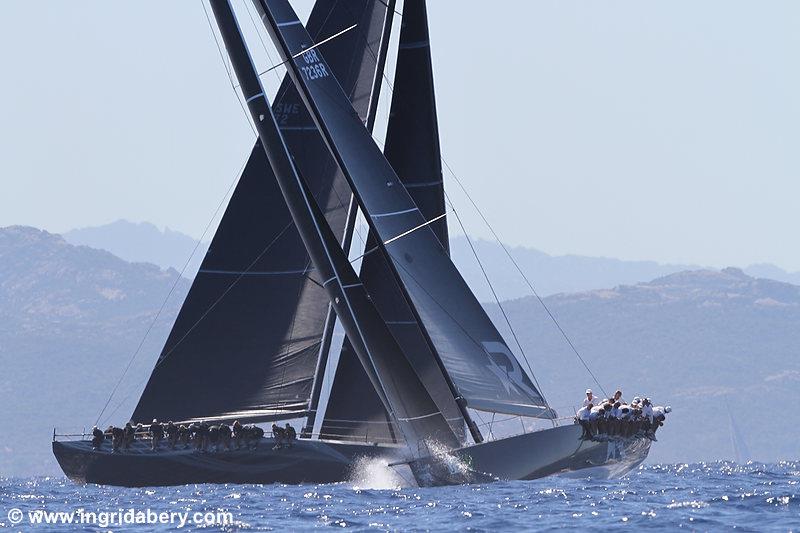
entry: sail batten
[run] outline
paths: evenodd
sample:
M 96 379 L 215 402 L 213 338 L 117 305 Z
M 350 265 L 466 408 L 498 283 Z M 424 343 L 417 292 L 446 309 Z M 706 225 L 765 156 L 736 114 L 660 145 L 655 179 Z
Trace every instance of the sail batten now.
M 319 286 L 306 251 L 275 181 L 264 177 L 271 171 L 263 149 L 257 140 L 198 273 L 132 417 L 134 421 L 165 420 L 186 420 L 196 418 L 260 421 L 303 416 L 307 413 L 324 338 L 323 331 L 329 303 L 324 289 Z M 351 191 L 320 137 L 316 127 L 289 78 L 285 77 L 272 106 L 299 167 L 309 178 L 309 185 L 331 228 L 340 240 L 344 236 Z M 329 72 L 337 77 L 353 103 L 358 119 L 366 123 L 378 65 L 367 49 L 368 43 L 349 32 L 321 46 L 330 59 Z M 308 21 L 308 31 L 320 40 L 351 24 L 359 24 L 367 33 L 381 35 L 386 8 L 381 0 L 349 0 L 345 5 L 337 0 L 317 0 Z
M 409 301 L 416 316 L 466 403 L 502 405 L 508 413 L 552 417 L 550 410 L 539 409 L 545 402 L 449 258 L 447 251 L 431 227 L 427 226 L 381 248 Z M 287 0 L 258 0 L 264 6 L 269 22 L 267 28 L 282 57 L 291 68 L 289 72 L 328 147 L 351 186 L 372 230 L 383 241 L 427 222 L 393 169 L 356 116 L 335 79 L 325 75 L 309 75 L 310 71 L 325 72 L 327 68 L 323 53 L 317 49 L 303 53 L 312 39 L 300 26 L 278 27 L 277 22 L 297 19 Z M 387 213 L 393 216 L 375 217 L 371 215 Z

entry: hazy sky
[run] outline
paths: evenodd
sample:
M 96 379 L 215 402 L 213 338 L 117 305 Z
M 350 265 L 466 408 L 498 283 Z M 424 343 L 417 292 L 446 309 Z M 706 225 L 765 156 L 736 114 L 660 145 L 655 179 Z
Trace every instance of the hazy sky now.
M 429 0 L 429 10 L 443 154 L 504 240 L 558 254 L 571 253 L 722 266 L 770 262 L 800 271 L 800 126 L 800 31 L 800 1 L 573 2 L 564 0 L 488 2 Z M 0 184 L 0 226 L 25 223 L 57 232 L 119 219 L 144 220 L 199 236 L 250 150 L 254 137 L 233 93 L 199 0 L 117 2 L 4 0 L 0 28 Z M 265 66 L 269 64 L 241 0 L 233 0 L 257 58 Z M 475 216 L 466 216 L 469 233 L 487 235 Z M 464 216 L 470 210 L 451 184 L 454 200 Z M 312 2 L 294 2 L 305 17 Z

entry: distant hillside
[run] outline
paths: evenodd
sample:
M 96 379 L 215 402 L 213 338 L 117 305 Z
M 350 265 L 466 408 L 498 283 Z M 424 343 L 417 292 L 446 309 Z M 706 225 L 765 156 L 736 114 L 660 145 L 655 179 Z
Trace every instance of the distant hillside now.
M 71 244 L 88 246 L 109 251 L 118 257 L 131 262 L 149 262 L 164 268 L 173 268 L 180 271 L 195 248 L 197 240 L 180 232 L 166 228 L 162 231 L 152 224 L 147 222 L 134 223 L 124 220 L 118 220 L 108 224 L 71 230 L 63 234 L 64 239 Z M 209 244 L 202 242 L 194 259 L 200 259 L 193 262 L 194 268 L 186 268 L 190 272 L 195 272 Z
M 92 423 L 178 276 L 174 270 L 165 271 L 152 264 L 129 263 L 105 251 L 69 244 L 59 236 L 28 227 L 0 227 L 0 369 L 0 427 L 4 428 L 3 442 L 0 446 L 0 471 L 4 475 L 55 472 L 56 466 L 49 454 L 49 437 L 54 426 L 77 429 Z M 188 288 L 188 280 L 179 280 L 173 295 L 150 335 L 130 373 L 139 379 L 124 383 L 122 397 L 148 374 Z M 138 392 L 119 410 L 124 417 L 129 413 Z
M 574 255 L 553 256 L 533 248 L 509 246 L 509 250 L 541 296 L 639 283 L 680 271 L 700 269 L 698 265 L 662 264 L 651 261 L 632 261 L 609 258 Z M 148 262 L 167 268 L 181 270 L 195 247 L 197 240 L 187 235 L 167 229 L 162 231 L 150 223 L 133 223 L 122 219 L 107 225 L 71 230 L 63 235 L 70 244 L 82 244 L 109 251 L 119 257 L 131 262 Z M 472 242 L 501 300 L 530 296 L 530 290 L 498 243 L 474 238 Z M 457 235 L 451 242 L 452 257 L 467 281 L 481 301 L 495 301 L 466 238 Z M 743 268 L 749 275 L 800 284 L 800 272 L 790 273 L 774 265 L 760 264 Z M 198 248 L 184 275 L 190 277 L 194 275 L 208 247 L 205 241 Z
M 637 394 L 647 394 L 676 408 L 652 453 L 652 460 L 683 461 L 733 457 L 726 401 L 731 407 L 755 459 L 797 458 L 798 427 L 787 415 L 800 397 L 800 286 L 751 277 L 736 268 L 719 271 L 700 270 L 675 273 L 643 283 L 550 296 L 545 301 L 607 390 L 621 385 L 628 399 Z M 0 472 L 7 476 L 59 472 L 50 452 L 49 439 L 53 425 L 70 431 L 91 425 L 176 279 L 178 285 L 109 409 L 118 411 L 112 420 L 122 422 L 134 405 L 187 291 L 190 282 L 148 263 L 129 263 L 105 251 L 71 245 L 59 237 L 30 227 L 0 228 L 0 424 L 7 430 L 0 449 Z M 598 389 L 559 334 L 535 298 L 527 297 L 503 302 L 548 400 L 564 415 L 579 401 L 586 386 Z M 497 307 L 487 307 L 504 331 Z
M 628 261 L 609 258 L 580 256 L 576 255 L 552 256 L 533 248 L 519 247 L 508 247 L 509 252 L 539 294 L 543 296 L 642 282 L 676 272 L 700 268 L 692 265 L 679 265 L 661 264 L 651 261 Z M 466 238 L 462 235 L 451 238 L 451 256 L 465 278 L 481 301 L 495 301 L 475 256 L 476 252 L 501 300 L 532 295 L 530 289 L 506 253 L 497 242 L 473 238 L 474 254 Z
M 676 408 L 669 425 L 654 450 L 653 459 L 672 462 L 733 457 L 726 402 L 733 413 L 756 460 L 797 459 L 800 429 L 787 418 L 787 412 L 800 402 L 800 287 L 776 281 L 749 277 L 740 270 L 731 268 L 719 272 L 706 270 L 677 273 L 638 285 L 552 296 L 545 302 L 608 391 L 620 386 L 629 400 L 635 395 L 647 394 Z M 549 402 L 564 412 L 582 398 L 583 389 L 596 386 L 536 300 L 530 297 L 504 303 Z M 500 324 L 500 317 L 495 307 L 492 311 Z
M 545 296 L 560 293 L 570 293 L 605 287 L 640 283 L 681 271 L 702 269 L 699 265 L 665 264 L 648 261 L 637 261 L 575 255 L 553 256 L 532 248 L 522 247 L 508 247 L 509 251 L 540 295 Z M 472 238 L 472 243 L 501 300 L 530 296 L 530 290 L 498 242 Z M 451 255 L 462 273 L 481 301 L 495 301 L 466 238 L 458 236 L 451 239 Z M 755 277 L 766 278 L 800 285 L 800 272 L 792 273 L 770 264 L 758 264 L 742 268 L 745 273 Z

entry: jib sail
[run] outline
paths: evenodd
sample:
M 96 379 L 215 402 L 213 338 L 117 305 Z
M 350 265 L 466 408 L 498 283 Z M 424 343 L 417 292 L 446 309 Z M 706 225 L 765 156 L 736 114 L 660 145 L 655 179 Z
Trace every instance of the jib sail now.
M 393 271 L 412 306 L 414 313 L 461 395 L 471 408 L 527 416 L 553 416 L 551 411 L 451 261 L 446 251 L 406 189 L 361 122 L 334 77 L 330 75 L 322 50 L 307 50 L 311 40 L 286 0 L 259 0 L 265 11 L 267 28 L 283 58 L 291 68 L 289 72 L 305 103 L 349 183 L 372 229 L 381 241 Z

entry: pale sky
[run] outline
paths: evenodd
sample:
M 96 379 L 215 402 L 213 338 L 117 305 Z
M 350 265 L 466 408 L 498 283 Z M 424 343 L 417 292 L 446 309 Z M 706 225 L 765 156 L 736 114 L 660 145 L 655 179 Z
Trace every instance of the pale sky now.
M 800 128 L 800 31 L 800 1 L 577 2 L 568 0 L 495 2 L 428 0 L 443 154 L 503 239 L 510 244 L 531 246 L 553 254 L 571 253 L 719 266 L 771 262 L 790 270 L 800 270 Z M 253 144 L 253 136 L 228 80 L 199 0 L 117 2 L 4 0 L 0 28 L 0 184 L 0 225 L 27 224 L 58 232 L 117 220 L 148 221 L 199 237 Z M 270 65 L 242 1 L 232 0 L 260 65 Z M 449 190 L 473 235 L 488 236 L 450 180 Z M 312 2 L 294 2 L 305 18 Z

